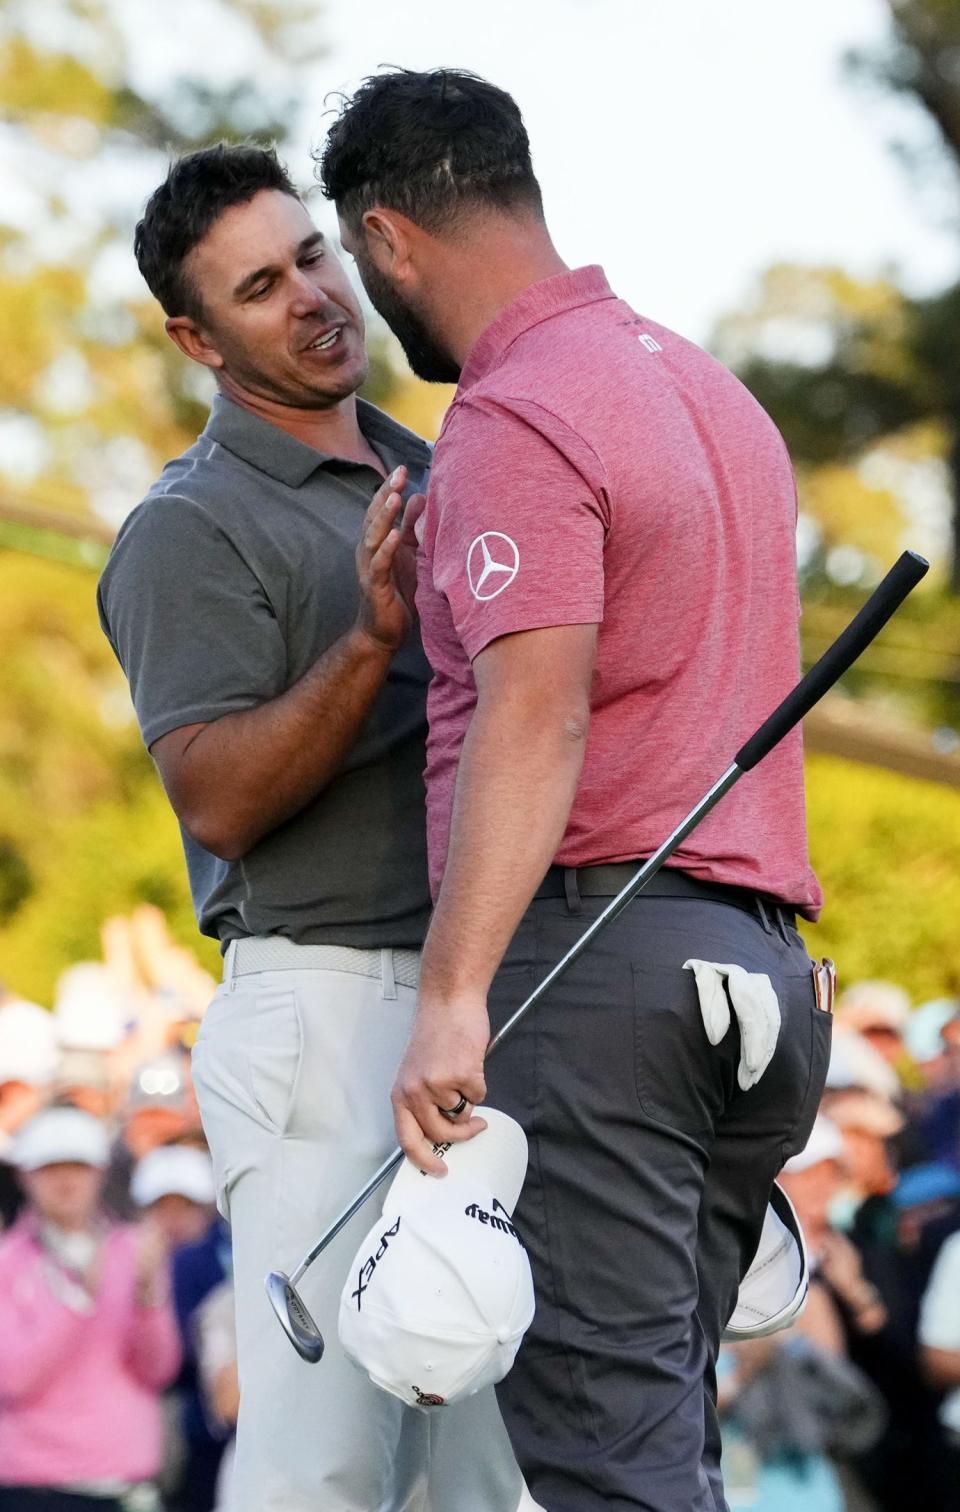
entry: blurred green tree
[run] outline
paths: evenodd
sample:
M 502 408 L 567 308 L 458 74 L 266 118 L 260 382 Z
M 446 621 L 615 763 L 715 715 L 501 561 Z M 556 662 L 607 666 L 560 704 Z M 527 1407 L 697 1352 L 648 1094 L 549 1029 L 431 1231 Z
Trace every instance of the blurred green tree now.
M 947 579 L 954 593 L 960 592 L 960 364 L 956 357 L 960 328 L 960 282 L 926 298 L 908 298 L 888 281 L 858 282 L 837 268 L 780 268 L 769 272 L 751 309 L 720 324 L 716 346 L 774 417 L 800 467 L 833 464 L 835 471 L 820 478 L 818 509 L 809 489 L 805 499 L 830 543 L 853 544 L 872 556 L 879 541 L 888 546 L 897 515 L 896 499 L 876 481 L 908 459 L 918 464 L 940 461 L 945 473 L 943 490 L 952 502 L 952 523 L 945 551 Z M 888 44 L 877 52 L 851 54 L 847 61 L 852 76 L 916 106 L 923 141 L 896 148 L 914 171 L 922 191 L 934 183 L 950 224 L 960 230 L 960 7 L 955 0 L 886 0 L 893 26 Z
M 811 855 L 828 901 L 821 924 L 802 926 L 811 954 L 830 956 L 837 961 L 843 987 L 860 978 L 886 978 L 902 984 L 917 1001 L 945 994 L 960 995 L 960 939 L 956 927 L 960 901 L 960 792 L 827 756 L 810 756 L 807 777 Z
M 95 954 L 103 916 L 147 900 L 164 908 L 179 939 L 197 945 L 177 826 L 136 729 L 126 687 L 96 620 L 93 579 L 110 534 L 166 461 L 190 444 L 205 422 L 211 386 L 167 341 L 161 313 L 135 275 L 129 246 L 135 213 L 171 155 L 223 139 L 283 140 L 291 133 L 322 44 L 322 6 L 302 0 L 167 0 L 162 23 L 180 67 L 153 71 L 143 68 L 144 14 L 131 0 L 5 0 L 0 7 L 0 135 L 12 148 L 0 210 L 0 339 L 6 356 L 0 374 L 0 638 L 5 666 L 0 695 L 0 974 L 23 991 L 47 998 L 60 970 L 78 956 Z M 401 376 L 386 335 L 374 325 L 370 395 L 424 434 L 437 434 L 447 393 Z M 238 66 L 222 87 L 207 75 L 195 27 L 232 46 Z M 79 538 L 71 541 L 44 526 L 61 524 Z
M 282 140 L 295 119 L 302 66 L 319 55 L 321 8 L 296 0 L 210 0 L 204 25 L 229 28 L 247 51 L 250 79 L 283 79 L 282 90 L 246 81 L 219 89 L 202 73 L 203 51 L 193 44 L 194 15 L 186 0 L 170 0 L 164 24 L 183 26 L 182 73 L 153 93 L 138 82 L 136 18 L 126 0 L 6 0 L 0 10 L 0 132 L 10 148 L 4 195 L 0 199 L 0 339 L 6 354 L 0 375 L 0 633 L 4 670 L 0 704 L 0 957 L 4 975 L 27 991 L 50 983 L 72 957 L 94 951 L 104 911 L 143 900 L 163 902 L 183 936 L 195 941 L 176 827 L 137 732 L 125 686 L 96 619 L 92 573 L 24 553 L 43 548 L 42 533 L 21 520 L 51 512 L 95 519 L 97 513 L 116 526 L 166 460 L 191 443 L 206 419 L 207 391 L 166 340 L 160 312 L 129 271 L 132 222 L 143 188 L 161 177 L 166 156 L 220 139 Z M 90 549 L 73 552 L 76 565 L 98 563 L 102 530 L 90 525 Z
M 201 17 L 172 0 L 166 24 L 183 24 L 182 71 L 152 94 L 138 80 L 136 18 L 122 0 L 8 0 L 0 10 L 0 121 L 17 165 L 0 209 L 0 336 L 6 355 L 0 382 L 0 482 L 22 502 L 82 514 L 93 508 L 115 525 L 166 459 L 191 442 L 204 422 L 208 388 L 176 355 L 163 333 L 161 314 L 130 273 L 129 241 L 138 186 L 161 176 L 166 156 L 223 139 L 283 140 L 296 118 L 304 66 L 320 53 L 320 7 L 297 0 L 212 0 Z M 202 23 L 207 29 L 231 26 L 245 36 L 252 78 L 220 88 L 202 74 L 202 51 L 192 43 L 193 27 Z M 271 60 L 285 64 L 283 91 L 251 80 L 278 76 L 266 66 Z M 121 211 L 115 203 L 118 181 L 133 191 Z

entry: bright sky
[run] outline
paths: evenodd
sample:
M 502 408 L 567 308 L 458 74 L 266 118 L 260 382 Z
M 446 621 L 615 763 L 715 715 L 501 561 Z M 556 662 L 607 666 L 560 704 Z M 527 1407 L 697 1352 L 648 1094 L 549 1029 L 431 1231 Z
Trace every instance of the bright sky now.
M 960 237 L 945 225 L 948 197 L 927 182 L 923 198 L 889 149 L 892 139 L 929 143 L 932 129 L 919 110 L 856 85 L 843 70 L 849 49 L 884 49 L 890 23 L 885 0 L 577 0 L 317 0 L 317 30 L 328 46 L 323 59 L 292 70 L 255 42 L 241 17 L 212 0 L 111 0 L 130 45 L 135 82 L 150 95 L 167 95 L 186 74 L 226 88 L 251 80 L 268 99 L 305 98 L 299 129 L 284 151 L 296 180 L 311 183 L 310 149 L 322 141 L 327 96 L 351 88 L 380 65 L 471 67 L 512 92 L 524 110 L 555 242 L 570 265 L 601 261 L 617 291 L 643 313 L 703 342 L 720 316 L 745 304 L 763 269 L 778 261 L 836 263 L 865 276 L 889 270 L 919 293 L 960 277 Z M 128 240 L 139 209 L 162 175 L 165 155 L 140 150 L 85 153 L 82 128 L 74 125 L 73 160 L 43 160 L 43 146 L 18 140 L 17 158 L 2 151 L 11 138 L 0 128 L 0 191 L 4 220 L 38 229 L 49 220 L 49 255 L 63 257 L 99 228 L 104 209 L 122 235 L 102 253 L 95 278 L 104 292 L 141 291 Z M 46 44 L 83 45 L 65 0 L 28 11 L 34 31 Z M 11 434 L 8 423 L 2 437 L 6 462 L 19 455 L 24 478 L 39 466 L 43 436 Z M 117 509 L 122 513 L 139 490 L 131 473 L 148 466 L 146 458 L 118 462 Z M 70 368 L 69 353 L 52 374 L 65 407 L 86 378 Z M 42 199 L 51 174 L 69 206 L 68 221 L 51 219 Z M 332 210 L 317 196 L 313 210 L 327 230 L 336 227 Z M 112 512 L 100 477 L 97 507 Z
M 319 71 L 332 88 L 348 86 L 383 61 L 417 67 L 451 64 L 470 67 L 513 92 L 524 112 L 555 238 L 568 263 L 603 262 L 617 291 L 655 318 L 701 340 L 718 314 L 741 300 L 755 273 L 775 260 L 836 260 L 866 272 L 894 262 L 922 286 L 956 276 L 956 242 L 934 226 L 885 144 L 903 113 L 885 109 L 843 77 L 844 51 L 884 39 L 886 7 L 878 0 L 805 0 L 801 6 L 776 0 L 483 0 L 482 6 L 427 0 L 401 6 L 390 0 L 328 0 L 334 52 Z
M 441 0 L 325 0 L 323 31 L 331 44 L 327 57 L 310 69 L 310 97 L 298 141 L 287 153 L 296 176 L 308 177 L 308 147 L 322 138 L 325 93 L 351 87 L 380 64 L 467 66 L 512 91 L 525 113 L 554 238 L 570 263 L 603 262 L 617 291 L 649 315 L 703 341 L 719 314 L 742 301 L 756 274 L 775 260 L 836 261 L 865 274 L 896 266 L 909 284 L 922 289 L 958 276 L 956 243 L 924 205 L 886 145 L 892 136 L 917 134 L 918 122 L 906 109 L 872 97 L 843 76 L 844 51 L 883 43 L 887 24 L 884 0 L 807 0 L 796 6 L 777 0 L 484 0 L 480 5 Z M 162 80 L 183 66 L 182 31 L 170 13 L 159 31 L 152 0 L 126 0 L 129 20 L 142 11 L 140 61 L 145 77 Z M 249 70 L 249 57 L 220 24 L 215 49 L 201 49 L 206 65 L 223 81 Z M 262 77 L 282 92 L 290 83 L 276 68 Z M 193 28 L 203 1 L 190 0 Z M 169 0 L 173 13 L 188 0 Z

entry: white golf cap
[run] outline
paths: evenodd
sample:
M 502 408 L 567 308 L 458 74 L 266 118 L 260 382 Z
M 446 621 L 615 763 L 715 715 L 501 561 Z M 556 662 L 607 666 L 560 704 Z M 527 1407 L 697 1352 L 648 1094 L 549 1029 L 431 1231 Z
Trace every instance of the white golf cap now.
M 23 999 L 13 999 L 0 1006 L 0 1083 L 20 1082 L 34 1086 L 45 1086 L 53 1080 L 58 1058 L 55 1026 L 51 1013 L 34 1003 Z
M 814 1122 L 810 1136 L 804 1149 L 787 1161 L 783 1169 L 788 1174 L 800 1173 L 819 1163 L 827 1161 L 842 1163 L 845 1155 L 845 1148 L 841 1132 L 829 1117 L 819 1113 Z
M 58 1107 L 44 1110 L 28 1121 L 19 1132 L 12 1144 L 11 1158 L 14 1165 L 23 1171 L 33 1171 L 49 1165 L 61 1163 L 78 1163 L 102 1169 L 108 1165 L 110 1154 L 109 1138 L 105 1125 L 88 1113 L 72 1107 Z
M 481 1108 L 488 1129 L 467 1142 L 437 1148 L 450 1169 L 442 1180 L 425 1176 L 405 1161 L 386 1196 L 381 1217 L 361 1244 L 342 1292 L 338 1330 L 344 1351 L 378 1385 L 412 1406 L 431 1407 L 453 1403 L 506 1376 L 535 1311 L 530 1261 L 510 1219 L 527 1171 L 527 1144 L 518 1124 L 494 1109 Z
M 769 1335 L 789 1327 L 803 1309 L 808 1294 L 809 1278 L 807 1253 L 801 1226 L 787 1194 L 775 1182 L 767 1209 L 757 1253 L 739 1288 L 736 1306 L 722 1336 L 726 1341 L 743 1341 Z
M 165 1196 L 178 1195 L 200 1205 L 213 1205 L 216 1195 L 212 1164 L 209 1156 L 201 1150 L 190 1146 L 162 1146 L 151 1151 L 138 1162 L 133 1173 L 130 1190 L 134 1202 L 141 1207 L 147 1207 Z

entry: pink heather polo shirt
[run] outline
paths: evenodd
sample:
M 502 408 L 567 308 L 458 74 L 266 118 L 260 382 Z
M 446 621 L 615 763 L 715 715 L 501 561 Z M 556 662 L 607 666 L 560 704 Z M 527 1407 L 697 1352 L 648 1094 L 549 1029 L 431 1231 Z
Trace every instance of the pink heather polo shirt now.
M 471 662 L 496 637 L 549 626 L 599 623 L 590 730 L 581 778 L 557 862 L 571 867 L 649 856 L 726 768 L 736 751 L 794 684 L 799 674 L 795 479 L 782 439 L 766 413 L 728 370 L 690 342 L 638 315 L 612 293 L 600 267 L 586 267 L 530 286 L 482 333 L 470 355 L 437 443 L 423 523 L 417 599 L 425 648 L 433 667 L 426 776 L 431 880 L 435 896 L 442 878 L 460 748 L 477 700 Z M 728 794 L 675 854 L 672 864 L 699 878 L 765 891 L 816 917 L 823 899 L 807 855 L 801 733 L 796 729 Z

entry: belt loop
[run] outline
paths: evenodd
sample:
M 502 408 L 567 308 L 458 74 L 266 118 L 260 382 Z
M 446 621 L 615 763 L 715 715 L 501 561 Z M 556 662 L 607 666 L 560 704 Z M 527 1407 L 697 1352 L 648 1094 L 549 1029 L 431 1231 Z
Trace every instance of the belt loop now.
M 763 928 L 769 934 L 773 934 L 773 930 L 770 919 L 763 901 L 759 896 L 755 896 L 754 901 L 759 918 Z
M 382 948 L 380 952 L 381 964 L 382 996 L 384 1000 L 397 1000 L 397 995 L 392 948 Z
M 233 990 L 234 967 L 236 951 L 236 940 L 232 939 L 228 944 L 223 959 L 223 983 Z
M 789 946 L 791 942 L 787 933 L 786 921 L 783 909 L 778 906 L 774 911 L 776 922 L 778 932 L 785 945 Z
M 573 867 L 565 867 L 563 871 L 565 897 L 568 910 L 571 914 L 579 915 L 582 911 L 582 903 L 577 880 L 577 869 Z

